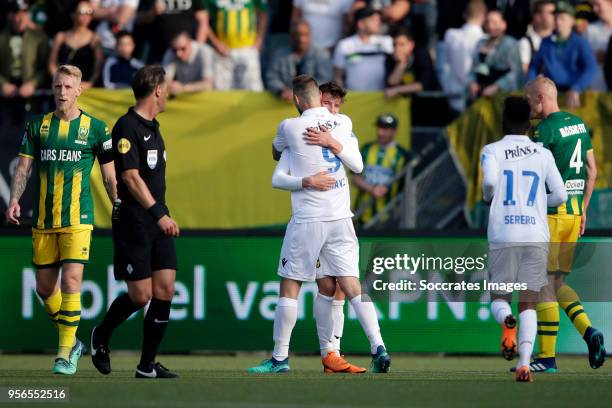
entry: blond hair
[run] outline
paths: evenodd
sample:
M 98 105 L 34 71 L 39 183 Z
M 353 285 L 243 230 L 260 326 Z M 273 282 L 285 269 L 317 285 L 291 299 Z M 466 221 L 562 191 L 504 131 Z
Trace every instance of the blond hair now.
M 526 84 L 525 88 L 528 92 L 531 90 L 538 91 L 551 97 L 556 97 L 557 89 L 555 83 L 549 78 L 543 75 L 538 75 L 536 78 L 530 81 Z
M 57 70 L 55 75 L 59 75 L 60 74 L 64 75 L 71 76 L 77 79 L 78 82 L 80 82 L 82 78 L 82 72 L 77 66 L 65 64 L 64 65 L 60 65 Z

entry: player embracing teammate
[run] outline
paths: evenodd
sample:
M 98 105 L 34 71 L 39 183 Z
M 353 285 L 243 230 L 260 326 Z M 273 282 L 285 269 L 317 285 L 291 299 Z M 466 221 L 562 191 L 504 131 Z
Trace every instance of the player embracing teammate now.
M 290 336 L 297 319 L 297 301 L 302 282 L 314 281 L 317 276 L 317 264 L 320 260 L 321 269 L 329 279 L 329 294 L 319 293 L 315 299 L 315 313 L 322 357 L 338 363 L 341 356 L 337 354 L 333 339 L 334 324 L 332 314 L 333 296 L 337 281 L 343 291 L 349 299 L 370 342 L 373 372 L 388 372 L 391 360 L 385 349 L 373 303 L 362 298 L 358 267 L 359 253 L 358 243 L 351 219 L 349 184 L 344 166 L 358 173 L 363 169 L 363 163 L 356 139 L 352 133 L 352 124 L 349 118 L 343 115 L 334 115 L 321 105 L 321 94 L 316 81 L 311 77 L 302 75 L 295 78 L 293 83 L 294 103 L 302 116 L 282 121 L 273 145 L 277 158 L 282 153 L 288 164 L 288 174 L 301 180 L 294 180 L 291 194 L 292 216 L 287 228 L 281 251 L 278 273 L 281 277 L 280 296 L 276 309 L 273 332 L 274 350 L 271 358 L 248 370 L 253 373 L 276 373 L 289 371 L 288 356 Z M 313 184 L 313 175 L 318 177 L 319 186 Z M 327 172 L 334 180 L 323 180 Z

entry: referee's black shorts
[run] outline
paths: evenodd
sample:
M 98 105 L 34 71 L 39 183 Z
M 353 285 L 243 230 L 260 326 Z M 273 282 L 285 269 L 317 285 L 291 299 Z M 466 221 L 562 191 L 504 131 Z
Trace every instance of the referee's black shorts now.
M 153 272 L 162 269 L 172 269 L 177 270 L 177 259 L 174 238 L 164 234 L 150 214 L 140 207 L 130 206 L 121 206 L 118 219 L 113 219 L 114 269 L 114 275 L 116 280 L 136 281 L 151 277 Z

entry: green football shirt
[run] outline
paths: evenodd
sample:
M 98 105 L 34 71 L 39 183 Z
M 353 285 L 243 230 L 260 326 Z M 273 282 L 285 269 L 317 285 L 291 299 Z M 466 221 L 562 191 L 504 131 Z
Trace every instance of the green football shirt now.
M 561 214 L 582 215 L 583 207 L 583 197 L 586 184 L 586 153 L 593 149 L 589 129 L 579 117 L 570 113 L 560 111 L 551 114 L 537 125 L 534 131 L 534 139 L 552 152 L 554 159 L 565 184 L 569 199 L 559 207 L 548 207 L 548 214 Z
M 26 124 L 26 128 L 19 155 L 34 159 L 35 167 L 32 175 L 35 183 L 35 196 L 33 212 L 33 227 L 40 229 L 60 228 L 77 225 L 93 225 L 94 221 L 93 202 L 90 181 L 90 175 L 96 156 L 102 164 L 112 162 L 112 139 L 107 124 L 82 111 L 80 115 L 72 121 L 60 120 L 53 112 L 35 117 Z

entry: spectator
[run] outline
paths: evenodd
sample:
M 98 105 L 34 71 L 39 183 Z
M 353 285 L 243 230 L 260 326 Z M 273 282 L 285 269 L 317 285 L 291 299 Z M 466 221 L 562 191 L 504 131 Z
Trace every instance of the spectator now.
M 593 12 L 593 7 L 590 1 L 585 0 L 578 2 L 575 6 L 575 16 L 576 20 L 574 25 L 574 29 L 577 33 L 581 35 L 585 35 L 589 25 L 594 22 L 598 19 L 597 15 Z
M 365 144 L 361 149 L 361 153 L 364 160 L 364 169 L 361 175 L 354 174 L 352 179 L 354 184 L 359 189 L 355 206 L 358 224 L 362 226 L 377 216 L 379 211 L 391 202 L 402 189 L 404 183 L 401 175 L 405 165 L 410 161 L 411 154 L 396 143 L 396 138 L 398 123 L 397 119 L 391 114 L 383 114 L 378 117 L 376 122 L 377 132 L 377 141 Z M 396 220 L 386 214 L 380 214 L 381 225 L 392 223 Z M 399 205 L 396 205 L 395 212 L 399 209 Z
M 457 113 L 465 111 L 466 101 L 465 94 L 469 84 L 469 74 L 472 68 L 474 55 L 477 43 L 486 36 L 482 28 L 484 23 L 487 10 L 482 0 L 472 0 L 467 4 L 464 14 L 466 22 L 460 29 L 451 28 L 446 31 L 444 39 L 438 52 L 439 78 L 444 92 L 453 96 L 449 97 L 449 103 L 452 109 Z
M 73 13 L 73 28 L 67 31 L 59 32 L 55 38 L 49 61 L 49 72 L 54 75 L 59 65 L 64 64 L 69 64 L 77 66 L 81 70 L 83 81 L 81 84 L 83 90 L 91 88 L 100 77 L 100 73 L 103 60 L 103 55 L 99 38 L 96 33 L 89 28 L 93 18 L 93 9 L 90 2 L 86 1 L 80 1 Z
M 438 14 L 437 5 L 437 0 L 414 0 L 411 5 L 409 20 L 411 30 L 414 36 L 414 39 L 417 44 L 424 47 L 428 50 L 433 50 L 435 47 L 436 26 Z
M 574 9 L 567 3 L 559 2 L 555 14 L 555 21 L 556 33 L 542 41 L 540 48 L 532 60 L 528 74 L 528 80 L 533 80 L 540 74 L 547 76 L 554 82 L 559 90 L 567 92 L 567 102 L 569 109 L 580 107 L 580 93 L 591 85 L 597 72 L 596 61 L 587 39 L 573 32 L 574 18 Z
M 431 125 L 448 113 L 447 101 L 434 98 L 420 97 L 419 93 L 423 91 L 435 91 L 440 89 L 431 58 L 427 49 L 423 46 L 419 46 L 406 28 L 401 27 L 393 34 L 394 54 L 387 56 L 385 65 L 386 75 L 386 85 L 385 96 L 390 98 L 400 95 L 413 95 L 411 105 L 412 125 L 421 126 Z
M 524 0 L 486 0 L 486 5 L 489 10 L 499 10 L 507 24 L 506 34 L 517 40 L 525 36 L 527 27 L 531 19 L 531 4 L 534 1 Z
M 449 29 L 462 27 L 465 22 L 465 12 L 468 4 L 474 2 L 474 0 L 436 0 L 437 8 L 437 35 L 439 39 L 443 39 L 446 33 Z M 477 0 L 480 2 L 484 4 L 484 0 Z
M 174 95 L 187 92 L 197 92 L 212 89 L 213 79 L 214 52 L 208 45 L 199 43 L 191 38 L 188 32 L 179 33 L 172 41 L 170 49 L 166 51 L 163 60 L 163 66 L 166 72 L 166 81 L 169 85 L 169 92 Z
M 211 43 L 220 55 L 215 65 L 215 88 L 220 90 L 243 89 L 254 91 L 263 91 L 260 63 L 260 52 L 267 26 L 267 4 L 265 0 L 243 0 L 235 3 L 207 0 L 206 5 L 207 16 L 209 15 L 212 29 L 209 33 Z M 227 21 L 236 21 L 235 25 L 226 24 Z
M 387 54 L 393 53 L 393 43 L 391 37 L 379 34 L 381 27 L 381 19 L 379 13 L 370 8 L 361 8 L 355 14 L 357 33 L 340 41 L 335 50 L 333 62 L 335 69 L 335 82 L 341 86 L 345 84 L 348 89 L 366 91 L 384 90 L 385 85 L 385 61 Z
M 315 47 L 329 50 L 331 52 L 338 41 L 342 38 L 343 34 L 348 32 L 350 12 L 353 5 L 353 0 L 294 0 L 294 4 L 292 18 L 293 21 L 304 20 L 309 23 L 312 30 L 312 43 Z
M 527 28 L 526 35 L 519 42 L 519 46 L 523 71 L 527 73 L 532 58 L 538 50 L 543 39 L 553 34 L 554 26 L 554 15 L 556 4 L 556 0 L 538 0 L 535 4 L 532 18 L 532 22 Z
M 8 5 L 8 15 L 9 23 L 0 34 L 0 83 L 3 98 L 22 98 L 26 99 L 32 97 L 36 89 L 44 85 L 47 78 L 47 72 L 46 67 L 49 53 L 47 36 L 41 31 L 32 29 L 28 3 L 22 1 L 11 1 Z
M 473 99 L 479 96 L 491 97 L 499 91 L 508 92 L 519 89 L 522 85 L 523 77 L 518 42 L 512 37 L 505 35 L 507 24 L 500 11 L 492 10 L 487 13 L 485 26 L 489 36 L 477 43 L 471 75 L 470 94 Z
M 393 97 L 399 95 L 419 93 L 424 90 L 437 90 L 438 84 L 431 58 L 428 52 L 425 48 L 416 46 L 413 38 L 406 29 L 400 29 L 393 36 L 393 42 L 394 50 L 392 55 L 388 55 L 385 62 L 386 80 L 387 89 L 385 91 L 386 97 Z
M 208 16 L 205 10 L 205 2 L 210 0 L 140 0 L 134 31 L 135 41 L 147 43 L 148 53 L 145 48 L 146 61 L 153 63 L 160 62 L 165 52 L 170 46 L 171 41 L 181 32 L 186 31 L 200 43 L 206 43 L 208 36 Z
M 292 82 L 295 77 L 301 75 L 309 75 L 315 78 L 318 83 L 330 82 L 333 76 L 331 59 L 323 49 L 312 46 L 310 25 L 304 20 L 293 21 L 290 33 L 291 47 L 278 50 L 272 61 L 271 66 L 266 73 L 266 80 L 270 91 L 284 100 L 291 103 L 293 99 Z
M 116 44 L 116 33 L 123 31 L 132 31 L 137 9 L 140 0 L 91 0 L 94 7 L 94 19 L 99 21 L 96 31 L 100 38 L 102 47 L 106 55 L 110 55 L 114 51 Z
M 592 3 L 595 14 L 599 17 L 599 21 L 589 24 L 586 32 L 586 36 L 597 61 L 597 73 L 595 79 L 592 84 L 591 88 L 598 91 L 607 91 L 603 70 L 607 50 L 610 37 L 612 33 L 612 0 L 593 0 Z
M 612 89 L 612 35 L 609 42 L 607 50 L 606 57 L 604 64 L 604 74 L 606 82 L 608 89 Z
M 370 8 L 380 13 L 383 22 L 385 26 L 381 32 L 385 32 L 385 33 L 399 25 L 404 25 L 407 20 L 411 5 L 409 0 L 356 0 L 353 9 L 356 12 L 363 8 Z
M 54 38 L 60 32 L 69 30 L 73 25 L 73 21 L 71 17 L 72 13 L 80 0 L 54 0 L 52 1 L 46 1 L 45 7 L 46 15 L 46 21 L 44 25 L 44 30 L 49 38 Z
M 134 39 L 130 33 L 126 31 L 120 31 L 116 37 L 116 47 L 115 56 L 111 56 L 105 61 L 103 72 L 103 79 L 104 87 L 108 89 L 130 88 L 132 80 L 137 70 L 141 68 L 144 64 L 138 60 L 133 58 L 133 54 L 135 47 Z

